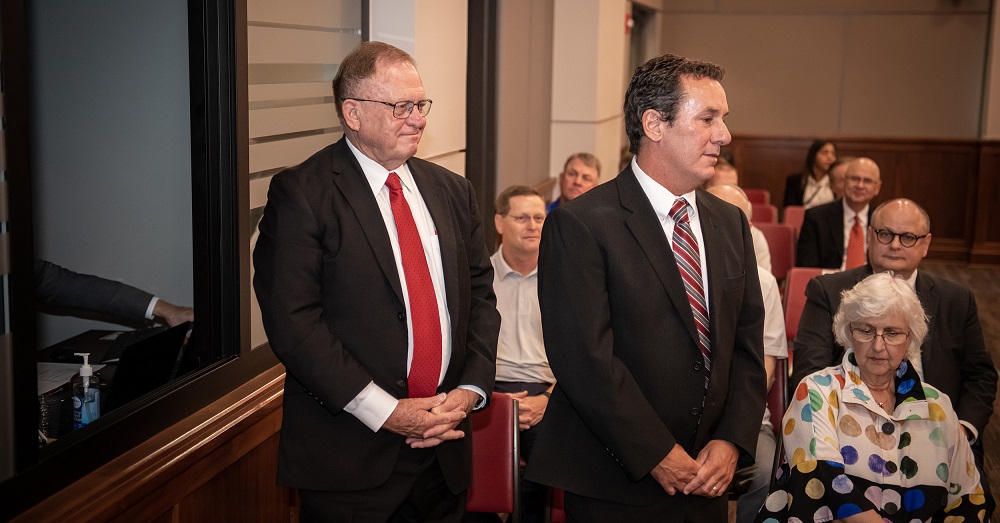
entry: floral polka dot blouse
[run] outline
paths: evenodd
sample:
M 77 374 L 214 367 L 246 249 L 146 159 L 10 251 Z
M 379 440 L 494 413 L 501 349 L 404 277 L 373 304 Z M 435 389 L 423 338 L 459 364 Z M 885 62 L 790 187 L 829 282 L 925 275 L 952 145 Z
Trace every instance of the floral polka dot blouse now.
M 957 522 L 983 521 L 985 515 L 985 499 L 971 450 L 948 397 L 932 386 L 923 384 L 906 359 L 896 371 L 896 409 L 890 413 L 878 406 L 860 375 L 853 351 L 848 350 L 841 365 L 814 373 L 801 381 L 783 420 L 783 442 L 787 463 L 779 469 L 777 481 L 757 518 L 757 522 L 825 522 L 872 510 L 888 522 L 934 521 Z

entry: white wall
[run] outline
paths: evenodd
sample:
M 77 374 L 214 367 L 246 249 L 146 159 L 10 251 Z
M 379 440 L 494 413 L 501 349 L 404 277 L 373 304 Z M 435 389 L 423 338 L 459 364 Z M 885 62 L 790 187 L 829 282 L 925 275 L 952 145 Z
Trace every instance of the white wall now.
M 467 2 L 462 0 L 370 0 L 370 39 L 384 41 L 401 48 L 414 56 L 428 98 L 434 101 L 418 152 L 419 157 L 430 160 L 463 175 L 465 171 L 466 94 L 467 18 Z
M 32 157 L 36 255 L 71 269 L 129 283 L 179 304 L 192 304 L 191 147 L 186 3 L 165 0 L 80 2 L 68 0 L 28 2 L 32 60 Z M 74 318 L 43 316 L 39 324 L 39 345 L 45 346 L 90 328 L 102 328 L 106 324 Z

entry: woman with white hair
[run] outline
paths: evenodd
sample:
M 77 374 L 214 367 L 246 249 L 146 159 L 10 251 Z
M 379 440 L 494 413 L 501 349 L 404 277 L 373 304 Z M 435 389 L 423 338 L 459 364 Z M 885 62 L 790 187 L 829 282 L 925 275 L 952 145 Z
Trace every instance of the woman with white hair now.
M 809 375 L 799 384 L 783 420 L 783 440 L 786 462 L 756 521 L 823 521 L 841 520 L 847 522 L 984 521 L 987 505 L 971 450 L 949 398 L 932 386 L 922 382 L 910 362 L 919 360 L 921 344 L 928 331 L 926 316 L 909 283 L 886 272 L 870 276 L 842 295 L 842 304 L 833 321 L 834 336 L 847 350 L 841 364 Z

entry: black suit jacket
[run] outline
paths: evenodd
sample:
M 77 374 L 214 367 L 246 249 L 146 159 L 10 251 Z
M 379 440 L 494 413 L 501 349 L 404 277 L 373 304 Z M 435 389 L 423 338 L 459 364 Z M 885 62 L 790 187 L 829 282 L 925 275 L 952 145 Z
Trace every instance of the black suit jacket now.
M 629 167 L 616 178 L 559 207 L 546 219 L 541 242 L 538 283 L 546 351 L 557 382 L 546 411 L 527 471 L 527 478 L 578 494 L 622 503 L 643 504 L 666 499 L 684 503 L 684 494 L 669 497 L 649 473 L 678 443 L 694 457 L 710 439 L 722 439 L 736 444 L 744 463 L 752 462 L 765 401 L 765 379 L 762 341 L 763 307 L 750 229 L 741 211 L 701 190 L 696 197 L 707 257 L 713 371 L 707 398 L 695 323 L 670 244 L 649 201 Z
M 922 306 L 930 319 L 930 330 L 921 347 L 921 360 L 925 381 L 949 395 L 960 419 L 972 424 L 982 435 L 993 408 L 998 374 L 985 346 L 974 296 L 970 289 L 946 279 L 920 271 L 914 285 Z M 833 339 L 832 319 L 841 304 L 841 292 L 851 288 L 872 273 L 871 265 L 867 265 L 843 272 L 815 277 L 808 283 L 806 291 L 807 300 L 802 313 L 794 345 L 793 388 L 806 376 L 814 372 L 840 363 L 845 350 Z
M 796 266 L 805 267 L 839 268 L 843 265 L 844 249 L 844 210 L 841 198 L 806 210 L 802 226 L 797 243 L 796 258 Z M 873 207 L 869 205 L 869 224 Z
M 34 264 L 35 292 L 36 299 L 45 306 L 81 309 L 131 320 L 144 321 L 149 304 L 153 297 L 150 293 L 120 282 L 109 280 L 93 275 L 77 273 L 45 260 L 36 259 Z
M 279 482 L 296 487 L 321 490 L 357 490 L 378 486 L 389 477 L 405 438 L 383 429 L 374 433 L 343 408 L 371 381 L 397 398 L 407 398 L 407 334 L 404 299 L 386 227 L 373 194 L 356 159 L 343 138 L 295 167 L 273 176 L 254 254 L 255 272 L 254 283 L 270 345 L 287 370 L 279 459 Z M 452 355 L 440 391 L 449 391 L 460 385 L 475 385 L 488 393 L 493 387 L 499 318 L 492 289 L 493 273 L 471 184 L 463 178 L 435 165 L 412 157 L 407 163 L 438 230 L 452 332 Z M 435 447 L 449 487 L 456 493 L 468 487 L 470 437 Z
M 804 192 L 803 173 L 790 174 L 786 179 L 785 190 L 783 201 L 783 206 L 791 206 L 789 205 L 799 206 L 803 205 Z

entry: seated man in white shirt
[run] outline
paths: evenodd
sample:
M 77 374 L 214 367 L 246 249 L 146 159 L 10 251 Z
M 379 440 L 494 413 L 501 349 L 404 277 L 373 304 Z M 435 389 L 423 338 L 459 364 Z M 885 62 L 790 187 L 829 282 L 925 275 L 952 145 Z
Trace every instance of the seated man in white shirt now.
M 494 288 L 497 298 L 497 306 L 502 318 L 498 344 L 495 391 L 509 394 L 519 401 L 522 457 L 527 461 L 530 457 L 536 433 L 536 427 L 543 417 L 555 380 L 549 366 L 544 347 L 537 290 L 537 265 L 542 227 L 546 214 L 546 205 L 541 195 L 530 187 L 515 185 L 503 191 L 497 199 L 494 219 L 497 232 L 502 237 L 502 243 L 491 259 L 494 269 Z M 542 521 L 545 507 L 545 486 L 522 480 L 522 522 Z
M 759 434 L 754 465 L 738 469 L 734 477 L 734 483 L 740 496 L 737 503 L 737 523 L 751 523 L 766 499 L 776 443 L 769 413 L 766 409 Z M 764 324 L 764 358 L 767 386 L 769 391 L 775 380 L 775 371 L 778 359 L 787 359 L 788 355 L 787 342 L 785 336 L 784 314 L 776 280 L 769 270 L 757 264 L 765 311 Z M 732 185 L 720 185 L 708 189 L 709 192 L 723 200 L 738 207 L 746 213 L 749 220 L 751 204 L 741 189 Z

